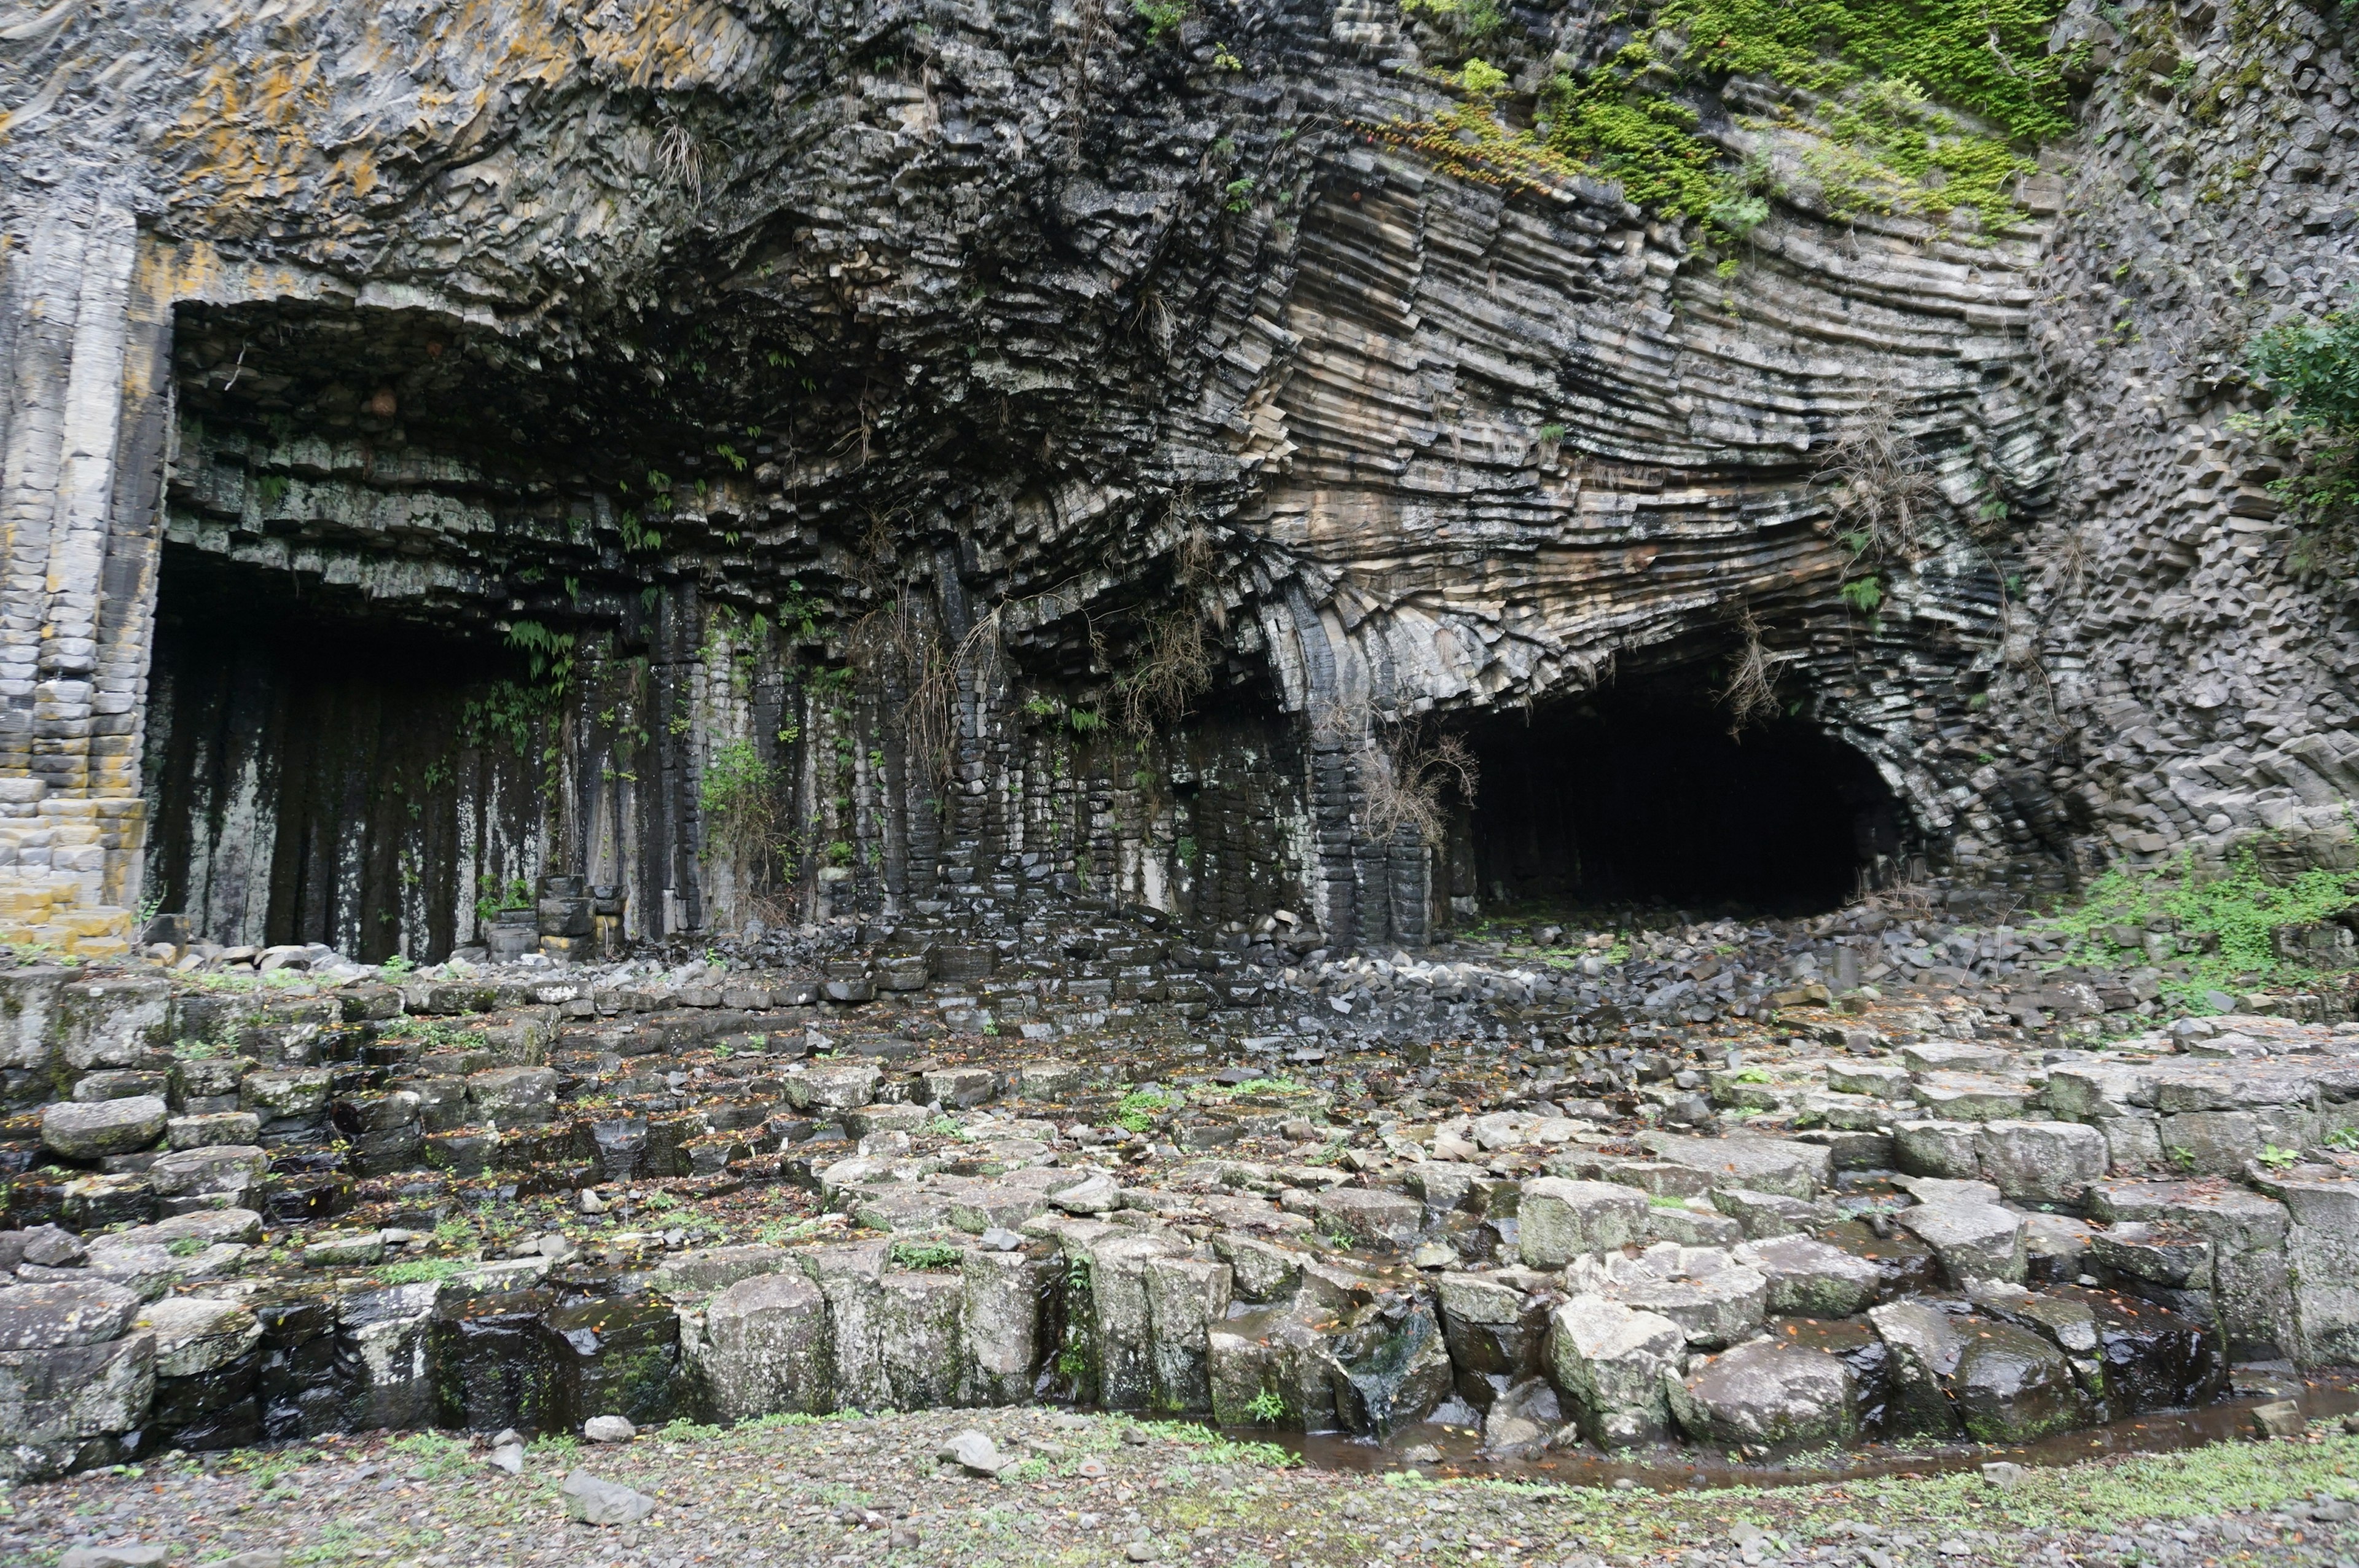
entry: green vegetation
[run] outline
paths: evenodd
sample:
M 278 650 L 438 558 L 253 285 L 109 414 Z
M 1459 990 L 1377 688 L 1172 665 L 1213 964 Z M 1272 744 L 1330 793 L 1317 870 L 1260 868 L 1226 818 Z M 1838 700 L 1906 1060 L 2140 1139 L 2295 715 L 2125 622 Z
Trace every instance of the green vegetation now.
M 2349 521 L 2359 516 L 2359 305 L 2312 319 L 2293 319 L 2279 323 L 2256 337 L 2247 352 L 2249 369 L 2278 400 L 2277 407 L 2247 427 L 2295 448 L 2296 467 L 2269 487 L 2296 522 L 2315 524 Z
M 959 1248 L 945 1242 L 929 1242 L 897 1238 L 888 1249 L 890 1260 L 897 1267 L 915 1271 L 940 1271 L 957 1267 L 963 1257 Z
M 1114 1122 L 1136 1134 L 1144 1134 L 1151 1129 L 1153 1116 L 1169 1103 L 1168 1096 L 1161 1089 L 1147 1087 L 1125 1093 L 1117 1103 Z
M 754 741 L 740 740 L 716 746 L 708 755 L 698 795 L 706 824 L 705 857 L 724 856 L 742 864 L 759 886 L 776 886 L 799 852 L 790 822 L 786 773 L 781 765 L 764 761 Z
M 474 906 L 479 925 L 490 925 L 501 912 L 532 910 L 535 903 L 529 881 L 520 877 L 509 879 L 504 883 L 498 876 L 486 874 L 478 879 L 479 894 Z
M 1985 231 L 2014 220 L 2013 182 L 2035 168 L 2028 151 L 2072 126 L 2060 66 L 2045 49 L 2060 5 L 2049 0 L 1665 0 L 1652 10 L 1621 14 L 1632 39 L 1592 70 L 1557 74 L 1538 93 L 1533 131 L 1509 130 L 1495 103 L 1511 78 L 1480 55 L 1440 77 L 1466 97 L 1455 110 L 1377 129 L 1462 177 L 1497 185 L 1543 187 L 1572 175 L 1593 174 L 1619 181 L 1629 200 L 1699 224 L 1706 244 L 1727 250 L 1767 218 L 1776 181 L 1767 164 L 1734 165 L 1702 131 L 1691 98 L 1735 75 L 1769 81 L 1793 92 L 1793 109 L 1747 129 L 1813 131 L 1802 162 L 1829 212 L 1839 219 L 1872 212 L 1936 217 L 1971 208 Z M 1466 19 L 1491 0 L 1404 0 L 1404 9 L 1473 46 L 1497 27 L 1471 28 Z
M 2300 983 L 2312 978 L 2312 971 L 2277 957 L 2274 935 L 2283 929 L 2330 921 L 2359 906 L 2359 871 L 2307 871 L 2280 884 L 2270 881 L 2249 849 L 2223 874 L 2206 880 L 2199 877 L 2190 854 L 2175 868 L 2139 871 L 2117 866 L 2095 880 L 2080 907 L 2040 923 L 2038 927 L 2068 938 L 2063 963 L 2118 964 L 2143 952 L 2111 938 L 2116 926 L 2144 932 L 2155 920 L 2180 935 L 2182 944 L 2209 949 L 2183 956 L 2184 973 L 2163 975 L 2162 992 L 2179 1006 L 2202 1010 L 2204 992 L 2255 983 Z
M 1185 0 L 1133 0 L 1132 10 L 1147 23 L 1147 39 L 1150 44 L 1158 43 L 1183 25 L 1190 18 L 1190 9 Z
M 389 1452 L 406 1461 L 409 1470 L 429 1479 L 444 1479 L 471 1468 L 475 1462 L 470 1444 L 430 1431 L 410 1434 L 389 1444 Z
M 1282 1420 L 1286 1412 L 1283 1400 L 1274 1390 L 1265 1388 L 1246 1404 L 1246 1411 L 1257 1424 L 1274 1424 Z
M 444 1258 L 397 1262 L 383 1266 L 375 1271 L 375 1277 L 386 1284 L 406 1284 L 439 1281 L 451 1278 L 472 1266 L 467 1260 Z

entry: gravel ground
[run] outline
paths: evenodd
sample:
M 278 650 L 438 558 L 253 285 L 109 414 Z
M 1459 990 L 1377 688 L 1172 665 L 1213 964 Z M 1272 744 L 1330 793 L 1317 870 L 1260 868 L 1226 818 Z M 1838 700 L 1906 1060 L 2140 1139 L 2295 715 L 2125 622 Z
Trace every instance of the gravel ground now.
M 662 1568 L 705 1563 L 755 1568 L 860 1563 L 1002 1568 L 1164 1561 L 1243 1568 L 1378 1564 L 1705 1565 L 1823 1563 L 1878 1567 L 1994 1563 L 2349 1565 L 2358 1561 L 2359 1439 L 2318 1425 L 2309 1435 L 2030 1472 L 2004 1490 L 1970 1473 L 1773 1489 L 1611 1490 L 1303 1468 L 1281 1450 L 1193 1428 L 1033 1410 L 831 1418 L 716 1431 L 678 1425 L 618 1446 L 536 1442 L 515 1476 L 493 1465 L 489 1446 L 439 1433 L 380 1434 L 138 1466 L 15 1489 L 0 1500 L 0 1563 L 108 1565 L 113 1546 L 163 1545 L 172 1564 L 259 1552 L 239 1567 L 353 1563 L 414 1568 Z M 651 1495 L 654 1508 L 636 1524 L 602 1527 L 570 1521 L 559 1487 L 578 1468 Z M 978 1477 L 936 1457 L 951 1438 L 981 1430 L 1014 1465 L 996 1479 Z

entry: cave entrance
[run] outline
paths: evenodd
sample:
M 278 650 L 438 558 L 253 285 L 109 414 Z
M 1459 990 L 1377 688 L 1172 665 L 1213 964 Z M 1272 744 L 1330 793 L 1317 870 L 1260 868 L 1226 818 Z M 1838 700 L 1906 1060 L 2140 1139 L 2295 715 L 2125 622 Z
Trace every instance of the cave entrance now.
M 150 820 L 145 888 L 161 909 L 185 914 L 198 936 L 224 944 L 325 943 L 366 962 L 403 952 L 424 962 L 445 957 L 472 923 L 482 875 L 507 877 L 538 864 L 544 807 L 540 758 L 529 749 L 502 741 L 503 695 L 521 691 L 517 658 L 499 643 L 386 615 L 356 592 L 298 589 L 291 576 L 168 545 L 160 571 L 145 762 Z
M 1797 915 L 1833 909 L 1882 879 L 1902 847 L 1901 810 L 1868 759 L 1801 719 L 1781 717 L 1730 735 L 1728 714 L 1704 679 L 1639 678 L 1524 716 L 1497 716 L 1466 731 L 1482 767 L 1462 872 L 1452 892 L 1494 906 L 1546 904 L 1574 909 L 1669 905 L 1690 913 Z

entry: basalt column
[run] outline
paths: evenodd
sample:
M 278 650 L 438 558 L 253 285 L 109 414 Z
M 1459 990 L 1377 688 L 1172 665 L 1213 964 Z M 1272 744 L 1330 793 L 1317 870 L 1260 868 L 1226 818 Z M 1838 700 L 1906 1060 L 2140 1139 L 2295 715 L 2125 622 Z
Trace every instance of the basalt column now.
M 130 212 L 98 200 L 50 208 L 0 258 L 0 363 L 8 391 L 0 416 L 0 937 L 47 943 L 92 957 L 126 950 L 139 878 L 142 819 L 139 761 L 157 568 L 158 511 L 169 418 L 168 318 L 151 296 L 140 271 L 141 241 Z

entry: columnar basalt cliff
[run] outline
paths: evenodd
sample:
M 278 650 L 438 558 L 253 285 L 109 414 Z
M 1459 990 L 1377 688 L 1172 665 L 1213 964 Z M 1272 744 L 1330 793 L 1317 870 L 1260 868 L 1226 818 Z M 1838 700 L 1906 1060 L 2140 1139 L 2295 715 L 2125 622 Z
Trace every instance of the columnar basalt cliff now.
M 1733 78 L 1703 107 L 1730 152 L 1792 170 L 1729 256 L 1578 172 L 1486 177 L 1399 133 L 1462 109 L 1448 38 L 1382 6 L 1200 13 L 1168 30 L 1104 8 L 711 5 L 317 13 L 293 24 L 226 5 L 43 14 L 10 40 L 12 702 L 19 924 L 157 897 L 217 940 L 308 939 L 431 957 L 475 936 L 481 881 L 560 872 L 612 890 L 630 935 L 739 930 L 766 910 L 873 909 L 1027 872 L 1212 922 L 1298 903 L 1336 939 L 1418 941 L 1479 889 L 1476 854 L 1380 810 L 1403 729 L 1506 715 L 1577 748 L 1588 696 L 1649 676 L 1707 705 L 1748 651 L 1764 659 L 1777 707 L 1873 766 L 1844 878 L 1926 873 L 1961 889 L 2060 890 L 2099 860 L 2283 823 L 2262 790 L 2186 807 L 2095 673 L 2136 641 L 2103 597 L 2147 592 L 2152 569 L 2090 576 L 2090 462 L 2133 424 L 2097 347 L 2061 319 L 2098 237 L 2147 211 L 2116 144 L 2052 150 L 2003 221 L 1858 211 L 1807 175 L 1821 134 L 1768 88 Z M 1832 474 L 1862 428 L 1887 431 L 1920 481 L 1921 531 L 1862 605 Z M 2296 72 L 2325 112 L 2343 67 L 2299 5 L 2256 33 L 2141 13 L 2190 50 Z M 2302 205 L 2269 242 L 2296 294 L 2329 290 L 2340 163 L 2316 155 L 2249 178 Z M 1488 49 L 1531 80 L 1605 49 L 1615 24 L 1577 8 L 1516 16 Z M 729 753 L 793 795 L 759 866 L 712 823 L 714 757 Z M 2337 745 L 2332 698 L 2268 745 L 2292 800 L 2344 785 L 2287 749 Z M 2104 531 L 2108 549 L 2190 524 L 2158 503 Z M 2208 284 L 2189 281 L 2158 311 L 2218 310 Z M 2231 568 L 2275 582 L 2274 556 Z
M 2297 1 L 1499 5 L 1491 0 L 425 0 L 407 6 L 64 0 L 0 25 L 0 1479 L 374 1426 L 515 1427 L 1057 1400 L 1389 1439 L 1475 1430 L 1492 1457 L 1693 1444 L 1752 1461 L 1828 1445 L 1926 1441 L 1948 1461 L 2216 1401 L 2358 1354 L 2359 1030 L 2359 708 L 2348 524 L 2301 500 L 2323 460 L 2255 352 L 2359 284 L 2346 7 Z

